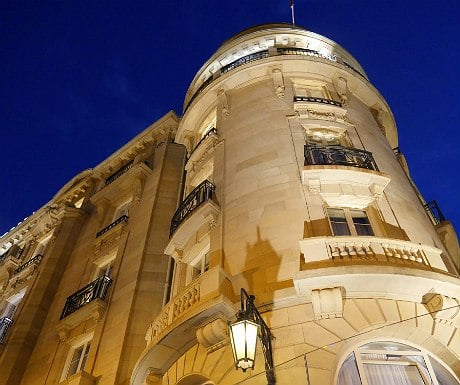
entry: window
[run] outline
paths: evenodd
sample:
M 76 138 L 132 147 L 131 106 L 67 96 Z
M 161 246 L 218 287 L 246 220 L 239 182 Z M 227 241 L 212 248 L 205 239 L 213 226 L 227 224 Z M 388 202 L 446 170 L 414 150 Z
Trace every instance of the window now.
M 372 385 L 385 385 L 389 384 L 402 385 L 430 385 L 434 384 L 451 385 L 458 385 L 460 384 L 449 371 L 447 368 L 426 353 L 418 349 L 404 344 L 393 342 L 371 342 L 356 349 L 350 353 L 343 363 L 338 374 L 337 385 L 359 385 L 363 384 Z
M 198 277 L 205 272 L 209 270 L 209 251 L 207 251 L 191 263 L 189 269 L 189 278 L 187 282 L 188 283 L 189 283 L 193 280 Z
M 327 212 L 331 226 L 333 235 L 335 236 L 350 235 L 373 236 L 374 233 L 368 218 L 366 212 L 362 210 L 347 209 L 331 208 L 327 208 Z
M 113 266 L 114 264 L 114 258 L 98 268 L 97 278 L 98 277 L 106 276 L 110 278 L 112 277 Z
M 73 375 L 83 370 L 85 366 L 90 349 L 91 342 L 91 338 L 88 338 L 85 340 L 75 344 L 71 349 L 68 356 L 67 363 L 63 374 L 62 381 Z
M 129 207 L 131 204 L 131 200 L 128 200 L 118 206 L 115 211 L 113 218 L 114 221 L 123 216 L 124 215 L 128 216 L 129 210 L 128 212 Z

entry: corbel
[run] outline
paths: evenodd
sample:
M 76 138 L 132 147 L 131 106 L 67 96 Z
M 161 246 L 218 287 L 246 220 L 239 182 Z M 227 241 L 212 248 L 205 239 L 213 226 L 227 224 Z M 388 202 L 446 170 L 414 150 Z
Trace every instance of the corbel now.
M 272 75 L 274 84 L 274 88 L 276 96 L 279 98 L 283 98 L 285 95 L 285 87 L 284 80 L 282 72 L 280 68 L 274 68 L 272 71 Z
M 228 117 L 230 114 L 229 106 L 228 101 L 227 94 L 225 90 L 223 89 L 219 89 L 217 93 L 219 105 L 220 105 L 222 116 L 224 119 Z

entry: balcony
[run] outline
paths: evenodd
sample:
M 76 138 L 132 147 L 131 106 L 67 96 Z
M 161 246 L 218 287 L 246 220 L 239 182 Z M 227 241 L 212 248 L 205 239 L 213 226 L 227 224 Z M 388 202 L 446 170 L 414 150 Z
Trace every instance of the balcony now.
M 18 274 L 27 269 L 31 267 L 35 267 L 39 265 L 43 257 L 43 255 L 41 254 L 37 254 L 37 255 L 18 267 L 14 270 L 14 274 Z
M 193 153 L 200 147 L 202 143 L 206 141 L 209 137 L 213 136 L 217 136 L 217 129 L 214 127 L 213 127 L 208 131 L 207 131 L 205 135 L 204 135 L 193 149 L 189 158 L 192 157 Z
M 300 241 L 300 248 L 303 255 L 299 268 L 299 272 L 294 275 L 294 284 L 299 295 L 309 297 L 313 291 L 319 288 L 334 287 L 341 287 L 346 293 L 347 298 L 372 296 L 373 297 L 422 302 L 422 297 L 434 287 L 449 296 L 455 296 L 458 291 L 458 284 L 455 277 L 448 273 L 442 258 L 442 250 L 436 247 L 407 241 L 369 236 L 340 236 L 336 237 L 317 237 L 307 238 Z
M 302 172 L 302 180 L 312 194 L 319 194 L 329 206 L 336 206 L 363 209 L 367 207 L 370 203 L 379 198 L 390 181 L 389 175 L 380 172 L 371 153 L 367 151 L 339 146 L 305 145 L 304 150 L 305 163 Z
M 132 167 L 134 161 L 133 159 L 131 160 L 123 166 L 108 177 L 105 181 L 105 185 L 109 185 L 110 184 L 118 178 L 125 173 Z
M 215 266 L 197 278 L 175 296 L 171 300 L 151 323 L 148 328 L 145 338 L 147 346 L 134 368 L 131 383 L 136 384 L 143 383 L 146 371 L 150 369 L 155 372 L 164 373 L 170 366 L 173 361 L 177 359 L 194 344 L 196 344 L 198 336 L 198 330 L 213 321 L 220 320 L 225 321 L 234 316 L 235 310 L 233 304 L 235 300 L 232 285 L 229 278 L 222 268 Z M 219 343 L 226 344 L 225 336 Z
M 7 317 L 4 317 L 0 318 L 0 344 L 3 344 L 5 339 L 5 337 L 9 327 L 13 324 L 13 320 Z
M 318 51 L 309 49 L 294 47 L 279 47 L 274 50 L 264 50 L 246 55 L 224 66 L 213 75 L 209 77 L 198 87 L 185 106 L 183 112 L 185 113 L 189 107 L 199 94 L 201 94 L 214 80 L 240 66 L 256 61 L 267 58 L 279 56 L 298 56 L 311 57 L 332 62 L 342 66 L 346 69 L 358 74 L 362 78 L 367 80 L 367 77 L 337 55 L 323 55 Z
M 304 145 L 304 151 L 305 165 L 339 165 L 352 167 L 363 168 L 370 170 L 379 171 L 377 166 L 373 158 L 372 153 L 364 150 L 339 146 L 330 146 Z
M 342 103 L 331 99 L 322 98 L 318 97 L 304 96 L 294 96 L 293 102 L 317 103 L 331 105 L 339 107 L 342 107 Z
M 78 310 L 83 307 L 98 299 L 104 301 L 106 297 L 107 293 L 112 281 L 108 276 L 103 276 L 98 278 L 86 286 L 75 293 L 68 297 L 62 313 L 60 318 L 61 320 L 66 317 L 70 315 Z
M 447 221 L 446 220 L 443 214 L 436 201 L 432 200 L 424 205 L 424 207 L 426 211 L 432 222 L 435 226 L 445 221 Z
M 120 223 L 124 223 L 128 222 L 129 217 L 126 215 L 122 215 L 122 216 L 118 218 L 113 222 L 101 230 L 96 234 L 96 238 L 98 238 L 108 232 L 113 228 L 120 224 Z
M 176 211 L 171 221 L 170 232 L 170 239 L 180 225 L 196 210 L 207 201 L 211 201 L 213 198 L 215 187 L 212 183 L 207 180 L 205 180 L 197 186 L 186 198 L 180 205 Z

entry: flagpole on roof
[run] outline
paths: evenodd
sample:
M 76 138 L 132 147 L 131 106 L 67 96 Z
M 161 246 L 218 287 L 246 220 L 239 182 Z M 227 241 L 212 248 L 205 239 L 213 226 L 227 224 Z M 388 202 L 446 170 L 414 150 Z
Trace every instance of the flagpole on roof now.
M 295 24 L 294 7 L 294 0 L 290 0 L 291 15 L 292 19 L 292 26 L 296 25 Z

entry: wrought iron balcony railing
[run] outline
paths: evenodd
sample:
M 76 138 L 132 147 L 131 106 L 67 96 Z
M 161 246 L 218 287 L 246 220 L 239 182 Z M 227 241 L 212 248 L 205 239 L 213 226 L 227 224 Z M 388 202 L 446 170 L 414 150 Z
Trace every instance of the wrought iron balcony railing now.
M 127 222 L 129 218 L 127 215 L 123 215 L 117 219 L 113 222 L 101 230 L 96 234 L 96 238 L 97 238 L 106 233 L 114 227 L 123 222 Z
M 217 135 L 217 129 L 214 127 L 213 127 L 204 135 L 193 149 L 191 153 L 192 153 L 207 139 L 210 135 L 215 134 Z
M 0 319 L 0 343 L 1 345 L 4 341 L 8 328 L 13 324 L 13 320 L 7 317 L 3 317 L 1 318 Z
M 134 161 L 133 159 L 127 163 L 112 174 L 105 180 L 105 185 L 107 185 L 113 182 L 114 181 L 129 170 L 132 166 Z
M 436 201 L 432 200 L 424 205 L 424 207 L 434 225 L 436 225 L 446 220 L 443 214 Z
M 184 107 L 184 113 L 200 93 L 216 79 L 221 75 L 226 73 L 242 65 L 258 60 L 274 56 L 287 55 L 291 55 L 315 57 L 331 61 L 351 70 L 362 77 L 367 80 L 366 76 L 359 71 L 340 57 L 336 55 L 323 55 L 318 51 L 309 49 L 294 47 L 279 47 L 274 51 L 265 50 L 249 54 L 230 63 L 220 69 L 220 71 L 209 77 L 200 85 Z
M 97 299 L 105 300 L 108 290 L 112 282 L 112 279 L 105 275 L 98 278 L 92 282 L 88 285 L 78 291 L 67 298 L 66 303 L 62 312 L 60 319 L 62 319 L 76 311 L 82 307 Z
M 303 96 L 294 96 L 294 102 L 309 102 L 325 104 L 332 105 L 340 107 L 342 107 L 342 103 L 331 99 L 321 98 L 317 97 Z
M 176 211 L 171 221 L 170 232 L 170 237 L 184 220 L 196 209 L 207 200 L 212 200 L 215 189 L 215 186 L 207 180 L 205 180 L 197 186 L 186 198 L 180 205 Z
M 220 73 L 224 74 L 233 69 L 245 64 L 268 57 L 270 55 L 269 54 L 268 50 L 264 50 L 259 52 L 249 54 L 240 58 L 229 64 L 221 68 Z
M 17 274 L 33 264 L 39 264 L 41 261 L 43 257 L 43 255 L 41 254 L 37 254 L 37 255 L 26 262 L 18 267 L 18 268 L 14 270 L 14 274 Z
M 359 149 L 336 146 L 305 145 L 304 149 L 305 165 L 341 165 L 367 169 L 370 170 L 379 171 L 371 152 Z

